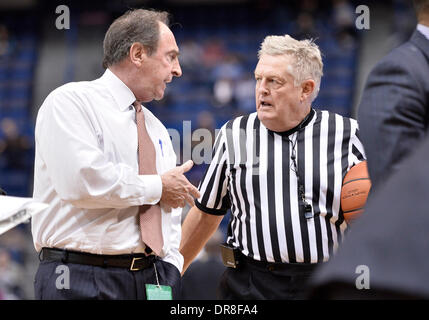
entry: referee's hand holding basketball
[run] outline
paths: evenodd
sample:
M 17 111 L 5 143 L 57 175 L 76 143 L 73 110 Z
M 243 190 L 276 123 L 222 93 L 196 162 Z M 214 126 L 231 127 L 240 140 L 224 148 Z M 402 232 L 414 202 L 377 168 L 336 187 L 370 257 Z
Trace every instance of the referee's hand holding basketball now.
M 161 175 L 162 185 L 162 191 L 161 202 L 173 208 L 183 207 L 186 205 L 186 201 L 191 207 L 194 205 L 194 201 L 193 197 L 198 198 L 201 196 L 197 188 L 188 181 L 184 174 L 192 168 L 193 164 L 193 160 L 189 160 L 182 165 L 168 171 L 165 174 Z

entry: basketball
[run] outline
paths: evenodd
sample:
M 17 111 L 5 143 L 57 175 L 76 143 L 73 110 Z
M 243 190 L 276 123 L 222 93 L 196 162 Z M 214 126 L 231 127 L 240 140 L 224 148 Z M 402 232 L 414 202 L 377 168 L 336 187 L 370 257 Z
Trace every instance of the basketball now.
M 371 183 L 367 168 L 367 161 L 363 161 L 352 167 L 347 173 L 344 178 L 341 193 L 341 206 L 345 221 L 349 223 L 357 219 L 362 213 L 371 187 Z

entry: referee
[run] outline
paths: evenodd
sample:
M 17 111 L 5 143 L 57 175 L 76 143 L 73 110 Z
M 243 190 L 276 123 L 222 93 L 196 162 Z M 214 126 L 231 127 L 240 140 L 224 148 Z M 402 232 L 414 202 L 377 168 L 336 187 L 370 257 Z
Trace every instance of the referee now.
M 343 178 L 351 167 L 365 159 L 364 151 L 358 136 L 358 125 L 356 121 L 327 111 L 317 111 L 310 106 L 319 90 L 323 66 L 320 52 L 316 44 L 308 40 L 298 41 L 289 36 L 266 36 L 258 55 L 259 59 L 255 72 L 256 87 L 255 92 L 257 112 L 231 120 L 222 127 L 215 141 L 212 161 L 199 186 L 201 196 L 187 215 L 182 228 L 181 252 L 184 256 L 184 271 L 217 228 L 227 210 L 231 208 L 231 216 L 226 243 L 223 247 L 224 262 L 229 266 L 222 277 L 219 289 L 219 299 L 294 299 L 303 297 L 306 282 L 316 266 L 328 260 L 340 244 L 347 226 L 340 207 L 340 195 Z

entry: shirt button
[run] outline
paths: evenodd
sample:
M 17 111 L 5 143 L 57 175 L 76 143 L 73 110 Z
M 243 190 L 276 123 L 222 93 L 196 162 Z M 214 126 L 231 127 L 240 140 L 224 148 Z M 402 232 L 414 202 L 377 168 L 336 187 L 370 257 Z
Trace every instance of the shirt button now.
M 272 265 L 268 265 L 267 269 L 270 271 L 274 271 L 275 269 L 276 268 Z

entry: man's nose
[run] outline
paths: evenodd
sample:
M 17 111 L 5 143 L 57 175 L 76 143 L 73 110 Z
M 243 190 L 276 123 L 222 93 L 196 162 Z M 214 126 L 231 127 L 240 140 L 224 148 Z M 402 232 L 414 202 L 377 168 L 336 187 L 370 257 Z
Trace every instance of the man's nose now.
M 263 95 L 267 95 L 269 93 L 268 89 L 266 85 L 266 81 L 264 80 L 262 80 L 257 87 L 257 93 Z
M 179 61 L 177 59 L 177 61 L 174 65 L 172 71 L 173 76 L 178 77 L 180 77 L 182 74 L 182 72 Z

